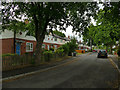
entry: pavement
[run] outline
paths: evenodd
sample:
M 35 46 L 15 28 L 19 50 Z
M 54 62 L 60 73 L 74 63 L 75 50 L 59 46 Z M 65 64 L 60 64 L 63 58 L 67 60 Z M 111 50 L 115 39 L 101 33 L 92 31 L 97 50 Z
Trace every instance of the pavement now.
M 75 58 L 64 63 L 54 66 L 49 69 L 44 70 L 40 72 L 30 76 L 28 76 L 21 78 L 13 80 L 7 82 L 3 82 L 2 85 L 3 88 L 98 88 L 104 88 L 110 90 L 118 90 L 119 85 L 118 81 L 119 75 L 117 69 L 113 67 L 113 66 L 109 58 L 97 58 L 97 54 L 95 53 L 91 53 L 93 54 L 84 54 L 80 56 L 74 57 L 72 58 Z
M 115 63 L 116 64 L 118 65 L 118 56 L 114 55 L 109 55 L 109 59 L 110 57 Z

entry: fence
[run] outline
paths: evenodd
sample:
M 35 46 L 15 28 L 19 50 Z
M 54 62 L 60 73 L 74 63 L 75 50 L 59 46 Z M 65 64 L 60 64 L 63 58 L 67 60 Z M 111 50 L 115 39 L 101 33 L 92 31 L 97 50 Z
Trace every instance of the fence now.
M 32 55 L 28 55 L 30 54 L 26 55 L 22 55 L 10 56 L 6 56 L 2 57 L 2 70 L 5 71 L 14 69 L 21 68 L 33 65 L 35 64 L 35 57 Z M 42 53 L 41 62 L 49 62 L 49 61 L 57 59 L 65 56 L 65 54 L 61 53 L 57 54 L 59 53 L 55 53 L 51 54 L 45 54 L 47 55 L 43 54 Z

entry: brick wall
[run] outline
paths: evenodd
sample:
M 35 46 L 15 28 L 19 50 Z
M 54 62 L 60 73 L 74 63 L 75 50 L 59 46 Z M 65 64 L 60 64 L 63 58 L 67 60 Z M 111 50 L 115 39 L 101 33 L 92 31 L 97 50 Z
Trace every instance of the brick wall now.
M 2 54 L 13 53 L 14 53 L 14 44 L 13 43 L 14 39 L 12 38 L 8 38 L 10 39 L 2 39 Z M 23 41 L 21 44 L 21 50 L 20 48 L 21 54 L 27 53 L 26 52 L 26 42 L 34 43 L 33 44 L 33 51 L 32 51 L 28 53 L 33 53 L 35 50 L 36 45 L 36 41 L 25 40 L 23 39 L 18 39 L 16 38 L 17 41 L 21 41 L 19 40 Z M 49 48 L 51 48 L 51 44 L 53 44 L 53 48 L 55 48 L 54 45 L 57 45 L 57 48 L 61 46 L 62 45 L 52 43 L 48 43 L 44 42 L 42 43 L 45 44 L 45 49 L 48 49 L 47 45 L 49 45 Z
M 14 39 L 12 38 L 8 38 L 10 39 L 2 39 L 2 54 L 13 53 L 14 53 L 14 44 L 13 43 Z M 21 40 L 25 42 L 21 43 L 21 50 L 20 48 L 21 54 L 24 54 L 26 51 L 26 42 L 30 42 L 33 43 L 33 52 L 35 50 L 36 42 L 35 41 L 31 41 L 22 39 L 15 39 L 17 40 Z
M 13 40 L 14 39 L 10 38 L 8 39 L 2 39 L 2 54 L 10 53 L 14 53 Z
M 36 41 L 33 41 L 21 39 L 15 39 L 17 40 L 21 40 L 25 42 L 21 43 L 21 54 L 27 53 L 26 52 L 26 42 L 34 43 L 33 44 L 33 51 L 32 51 L 28 53 L 33 53 L 33 52 L 35 49 L 36 45 Z

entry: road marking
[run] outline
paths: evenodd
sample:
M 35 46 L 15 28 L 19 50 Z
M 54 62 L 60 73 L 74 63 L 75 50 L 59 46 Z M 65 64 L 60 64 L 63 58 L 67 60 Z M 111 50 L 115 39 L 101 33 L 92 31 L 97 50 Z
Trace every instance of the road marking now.
M 116 68 L 120 74 L 120 69 L 119 68 L 111 58 L 109 58 L 110 61 L 114 68 Z

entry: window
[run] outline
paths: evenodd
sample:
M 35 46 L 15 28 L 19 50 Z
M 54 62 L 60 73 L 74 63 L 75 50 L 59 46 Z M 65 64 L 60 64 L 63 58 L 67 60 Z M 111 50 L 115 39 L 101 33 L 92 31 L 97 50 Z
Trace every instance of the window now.
M 27 42 L 26 45 L 26 52 L 30 52 L 33 51 L 33 43 L 31 43 Z

